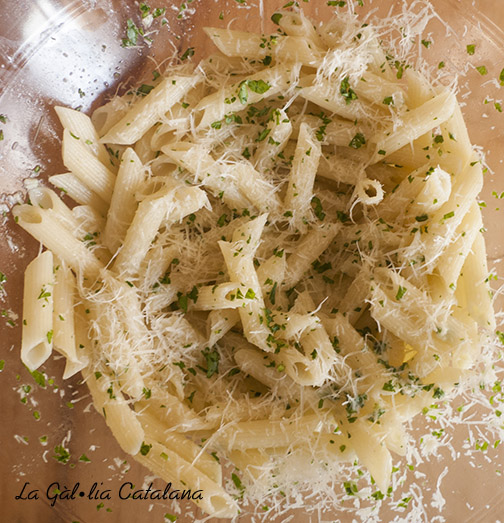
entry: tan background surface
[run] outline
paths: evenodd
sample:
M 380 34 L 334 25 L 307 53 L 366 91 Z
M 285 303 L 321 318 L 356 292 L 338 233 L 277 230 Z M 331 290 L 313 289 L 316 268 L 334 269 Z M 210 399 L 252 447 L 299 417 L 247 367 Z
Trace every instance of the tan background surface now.
M 3 127 L 5 139 L 0 145 L 0 193 L 11 195 L 0 200 L 9 202 L 17 191 L 24 192 L 22 180 L 33 175 L 34 166 L 41 165 L 43 176 L 63 171 L 59 153 L 58 133 L 60 129 L 49 107 L 57 103 L 73 106 L 82 105 L 84 110 L 94 107 L 104 95 L 113 93 L 122 79 L 134 83 L 134 79 L 153 68 L 150 64 L 145 68 L 141 52 L 119 48 L 127 17 L 139 17 L 133 1 L 100 0 L 96 3 L 48 0 L 24 0 L 14 3 L 0 0 L 2 19 L 0 26 L 0 112 L 8 115 L 9 123 Z M 163 521 L 163 513 L 175 511 L 157 504 L 151 510 L 148 501 L 105 502 L 105 507 L 97 511 L 98 501 L 79 500 L 59 503 L 51 508 L 43 494 L 38 502 L 14 500 L 26 480 L 43 491 L 54 480 L 71 488 L 78 481 L 87 491 L 93 482 L 114 490 L 125 480 L 141 485 L 146 471 L 136 466 L 125 476 L 121 475 L 123 455 L 108 432 L 102 419 L 89 408 L 89 398 L 75 377 L 62 390 L 52 386 L 29 393 L 27 405 L 21 404 L 19 390 L 22 385 L 37 386 L 19 363 L 20 328 L 10 328 L 4 316 L 0 320 L 0 359 L 6 359 L 6 367 L 0 374 L 2 405 L 0 412 L 1 475 L 0 480 L 0 520 L 11 522 L 110 522 Z M 452 497 L 447 521 L 495 521 L 504 508 L 499 492 L 504 492 L 503 477 L 488 476 L 482 463 L 482 470 L 465 470 L 444 494 Z M 38 251 L 38 246 L 7 219 L 0 223 L 0 270 L 7 275 L 8 298 L 3 301 L 2 310 L 19 314 L 23 268 Z M 258 27 L 257 9 L 237 11 L 234 0 L 224 1 L 202 0 L 193 4 L 202 6 L 189 22 L 176 20 L 175 11 L 169 10 L 169 31 L 182 37 L 174 43 L 181 52 L 191 45 L 204 52 L 208 46 L 192 28 L 210 24 L 221 25 L 233 17 L 227 14 L 223 23 L 218 20 L 220 11 L 240 13 L 242 27 Z M 473 140 L 491 149 L 489 159 L 495 171 L 487 190 L 504 190 L 501 157 L 504 135 L 503 114 L 495 121 L 496 129 L 490 131 L 481 102 L 486 92 L 478 92 L 466 111 Z M 488 254 L 495 261 L 503 256 L 502 218 L 487 212 L 487 224 L 493 240 Z M 473 3 L 499 27 L 504 27 L 504 0 L 479 0 Z M 481 45 L 482 58 L 494 77 L 504 66 L 504 47 L 498 54 L 494 47 Z M 52 458 L 53 450 L 67 435 L 73 467 L 60 465 Z M 473 1 L 438 0 L 439 9 L 451 9 L 455 5 L 470 18 Z M 45 371 L 61 387 L 62 361 L 44 365 Z M 174 50 L 169 39 L 156 39 L 155 54 L 157 59 Z M 320 19 L 326 1 L 313 0 L 302 7 Z M 194 521 L 193 510 L 183 506 L 178 522 Z M 267 16 L 285 2 L 264 0 Z M 299 511 L 297 522 L 317 521 L 318 517 Z M 456 507 L 464 508 L 467 500 L 477 508 L 458 517 Z M 79 463 L 77 458 L 84 453 L 93 461 L 89 464 Z M 373 3 L 385 9 L 396 2 L 381 1 Z M 49 443 L 45 448 L 37 440 L 47 434 Z M 32 414 L 36 409 L 41 412 L 41 420 L 36 422 Z M 335 514 L 325 520 L 350 520 Z M 77 403 L 73 409 L 64 406 L 70 399 Z M 170 6 L 165 0 L 160 1 L 152 7 Z M 502 452 L 494 458 L 502 461 Z M 471 81 L 482 82 L 476 75 Z M 78 95 L 79 87 L 86 94 Z

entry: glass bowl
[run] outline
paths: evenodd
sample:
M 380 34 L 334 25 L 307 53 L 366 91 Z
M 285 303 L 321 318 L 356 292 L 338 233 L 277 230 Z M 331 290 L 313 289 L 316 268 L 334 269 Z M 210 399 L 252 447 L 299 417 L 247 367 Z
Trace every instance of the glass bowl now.
M 103 521 L 113 522 L 166 521 L 165 514 L 177 515 L 177 521 L 193 521 L 203 516 L 190 505 L 148 500 L 120 500 L 117 494 L 121 485 L 128 481 L 137 486 L 151 482 L 152 475 L 122 452 L 100 416 L 95 412 L 85 386 L 75 377 L 63 382 L 63 359 L 50 358 L 35 381 L 19 360 L 23 272 L 28 262 L 39 252 L 39 245 L 13 223 L 9 210 L 14 203 L 24 200 L 27 187 L 37 179 L 44 184 L 49 175 L 64 172 L 60 150 L 61 129 L 52 106 L 61 104 L 88 112 L 119 91 L 152 76 L 152 71 L 166 58 L 194 47 L 196 59 L 209 53 L 209 44 L 200 29 L 205 26 L 226 26 L 266 32 L 275 30 L 269 18 L 285 1 L 242 0 L 169 2 L 162 0 L 151 6 L 167 10 L 150 25 L 152 45 L 142 38 L 140 48 L 122 48 L 128 19 L 141 23 L 140 4 L 131 0 L 20 0 L 14 4 L 1 1 L 3 23 L 0 29 L 0 112 L 7 120 L 0 123 L 0 204 L 2 208 L 0 270 L 7 279 L 2 284 L 0 378 L 3 406 L 0 427 L 2 474 L 0 481 L 0 497 L 4 521 L 44 522 Z M 499 76 L 504 64 L 504 11 L 498 0 L 461 0 L 434 0 L 433 5 L 447 25 L 435 20 L 426 28 L 433 45 L 420 50 L 424 59 L 435 69 L 444 61 L 448 79 L 456 72 L 465 72 L 459 83 L 459 94 L 472 142 L 481 146 L 489 166 L 481 199 L 486 202 L 484 214 L 489 262 L 498 274 L 504 274 L 504 236 L 498 198 L 504 191 L 504 123 L 502 87 Z M 467 458 L 467 431 L 462 425 L 453 434 L 453 451 L 447 448 L 417 470 L 407 472 L 404 484 L 398 481 L 401 494 L 394 504 L 411 496 L 400 514 L 384 506 L 381 514 L 383 521 L 494 521 L 504 513 L 504 445 L 489 448 Z M 374 513 L 355 515 L 344 511 L 321 516 L 300 508 L 292 512 L 293 521 L 374 521 Z M 365 1 L 355 9 L 363 18 L 369 10 L 383 17 L 392 9 L 401 10 L 393 0 Z M 325 20 L 335 8 L 317 0 L 300 3 L 305 13 L 317 20 Z M 424 491 L 424 510 L 417 512 L 419 491 L 408 487 L 414 478 Z M 475 54 L 468 54 L 467 45 L 475 45 Z M 52 493 L 56 487 L 63 493 L 57 499 Z M 496 308 L 502 310 L 502 300 L 496 299 Z

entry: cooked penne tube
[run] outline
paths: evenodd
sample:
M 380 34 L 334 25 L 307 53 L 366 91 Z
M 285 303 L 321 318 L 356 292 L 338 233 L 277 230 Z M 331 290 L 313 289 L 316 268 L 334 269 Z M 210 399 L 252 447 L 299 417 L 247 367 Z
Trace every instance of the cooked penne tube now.
M 197 310 L 231 309 L 235 309 L 244 306 L 247 301 L 255 298 L 255 293 L 252 289 L 230 282 L 226 282 L 209 286 L 198 288 L 198 297 L 197 301 L 192 307 Z
M 400 108 L 404 105 L 406 96 L 404 91 L 397 82 L 390 81 L 375 73 L 368 71 L 361 78 L 359 82 L 355 83 L 355 91 L 359 97 L 364 98 L 381 107 L 385 104 L 392 104 L 396 107 Z
M 144 411 L 138 414 L 138 418 L 145 432 L 149 434 L 151 438 L 162 444 L 172 451 L 180 455 L 181 458 L 190 463 L 203 474 L 209 477 L 211 480 L 220 485 L 222 484 L 222 467 L 214 458 L 185 436 L 172 431 L 159 419 Z
M 337 234 L 339 230 L 338 225 L 328 223 L 306 235 L 304 239 L 299 244 L 297 250 L 290 255 L 287 260 L 287 266 L 285 284 L 287 288 L 294 286 L 300 280 L 303 275 L 310 267 L 313 262 L 325 251 Z
M 477 235 L 483 226 L 481 211 L 477 202 L 473 202 L 470 209 L 464 217 L 457 229 L 456 234 L 456 239 L 448 246 L 440 257 L 436 267 L 436 271 L 441 277 L 446 287 L 452 290 L 456 289 L 456 283 L 461 273 L 465 261 L 470 252 Z
M 29 191 L 28 194 L 31 204 L 42 209 L 50 211 L 51 215 L 54 215 L 70 232 L 76 232 L 79 228 L 79 223 L 75 218 L 72 212 L 52 190 L 42 187 L 38 187 Z
M 335 425 L 334 419 L 329 414 L 323 422 L 318 415 L 305 415 L 307 416 L 297 418 L 271 421 L 269 420 L 258 420 L 238 423 L 228 429 L 221 430 L 218 434 L 218 438 L 221 445 L 231 448 L 241 450 L 262 448 L 287 447 L 292 444 L 299 444 L 310 439 L 312 433 L 324 432 L 324 428 L 328 430 Z
M 242 342 L 243 347 L 237 346 L 234 356 L 235 361 L 242 371 L 252 376 L 261 383 L 263 383 L 271 389 L 288 398 L 293 394 L 289 394 L 290 382 L 288 376 L 284 373 L 278 372 L 274 364 L 272 367 L 267 357 L 259 351 L 255 349 L 250 345 L 248 346 Z
M 198 210 L 206 204 L 208 200 L 204 192 L 197 188 L 178 187 L 180 188 L 164 189 L 145 199 L 140 203 L 126 234 L 123 245 L 114 263 L 114 267 L 117 272 L 134 275 L 138 271 L 143 260 L 162 223 L 166 221 L 173 223 L 180 220 L 186 215 Z
M 60 106 L 55 106 L 55 110 L 61 123 L 64 128 L 84 142 L 95 155 L 102 164 L 107 165 L 110 163 L 110 157 L 104 145 L 100 143 L 100 139 L 89 116 L 80 111 Z
M 52 351 L 54 334 L 53 325 L 53 306 L 54 294 L 53 256 L 51 251 L 45 251 L 32 261 L 27 267 L 25 272 L 23 302 L 23 332 L 21 352 L 21 358 L 24 364 L 32 371 L 41 366 L 49 357 Z
M 429 131 L 448 120 L 453 114 L 456 103 L 455 96 L 448 91 L 445 91 L 426 102 L 422 105 L 410 111 L 403 116 L 401 126 L 394 130 L 387 130 L 375 139 L 376 143 L 376 151 L 372 162 L 380 161 Z
M 212 347 L 216 343 L 240 321 L 239 313 L 234 309 L 220 309 L 218 310 L 212 310 L 208 316 L 207 321 L 207 330 L 209 334 L 208 339 L 208 345 Z
M 232 517 L 238 514 L 236 503 L 226 491 L 193 465 L 184 459 L 176 452 L 157 442 L 148 439 L 143 445 L 146 450 L 135 455 L 135 459 L 144 465 L 168 483 L 174 482 L 175 486 L 182 490 L 188 487 L 193 494 L 192 500 L 206 512 L 217 517 Z
M 135 197 L 135 192 L 144 179 L 143 168 L 139 158 L 131 148 L 127 148 L 122 157 L 110 204 L 108 211 L 103 240 L 111 252 L 115 252 L 124 240 L 128 228 L 134 218 L 137 203 Z
M 455 235 L 458 227 L 464 218 L 482 187 L 483 182 L 481 165 L 474 155 L 474 160 L 464 171 L 460 172 L 453 182 L 450 197 L 440 208 L 430 215 L 426 214 L 415 218 L 429 222 L 428 233 L 421 238 L 422 230 L 421 226 L 408 240 L 412 244 L 405 250 L 404 257 L 418 258 L 425 259 L 429 271 L 433 270 L 437 261 Z
M 494 330 L 496 327 L 496 321 L 492 301 L 492 294 L 488 284 L 488 277 L 489 273 L 486 258 L 486 249 L 482 234 L 479 230 L 474 240 L 471 250 L 468 254 L 462 269 L 460 278 L 464 284 L 463 291 L 466 297 L 467 308 L 470 315 L 482 328 Z
M 244 254 L 240 252 L 238 248 L 231 243 L 220 241 L 219 246 L 222 253 L 232 281 L 243 284 L 253 292 L 253 297 L 250 301 L 246 301 L 243 306 L 238 309 L 243 327 L 248 341 L 256 345 L 267 352 L 273 350 L 271 343 L 267 340 L 271 333 L 266 327 L 263 316 L 264 312 L 264 303 L 261 288 L 255 271 L 251 254 Z
M 132 106 L 120 120 L 110 129 L 106 133 L 101 139 L 101 143 L 123 144 L 128 145 L 132 144 L 141 138 L 149 128 L 151 128 L 157 121 L 161 120 L 164 114 L 188 92 L 193 87 L 202 79 L 196 75 L 192 76 L 185 76 L 175 75 L 163 79 L 149 94 L 136 102 Z
M 100 161 L 84 142 L 78 137 L 74 135 L 66 128 L 63 134 L 63 162 L 66 168 L 70 170 L 82 183 L 108 204 L 110 202 L 115 181 L 115 173 L 110 170 L 107 166 Z
M 190 170 L 203 185 L 210 188 L 215 195 L 219 195 L 226 203 L 234 208 L 254 207 L 263 212 L 273 211 L 279 208 L 280 202 L 275 193 L 274 187 L 258 172 L 249 163 L 241 161 L 231 165 L 223 162 L 215 162 L 204 148 L 197 147 L 189 151 L 177 151 L 168 146 L 161 150 L 182 167 Z
M 310 212 L 310 205 L 313 194 L 313 185 L 315 178 L 321 153 L 320 143 L 316 139 L 312 130 L 305 123 L 301 125 L 288 186 L 284 202 L 284 206 L 293 213 L 291 221 L 294 227 L 300 228 L 304 220 L 308 219 Z
M 311 102 L 330 112 L 349 120 L 353 121 L 364 116 L 365 112 L 365 108 L 360 100 L 354 100 L 351 104 L 347 104 L 345 99 L 338 90 L 336 90 L 331 82 L 325 79 L 318 79 L 314 85 L 303 88 L 300 93 L 302 97 Z M 342 82 L 348 81 L 345 78 Z
M 353 425 L 346 424 L 341 428 L 342 432 L 348 436 L 347 445 L 354 449 L 359 461 L 369 470 L 380 489 L 385 491 L 389 484 L 392 471 L 392 458 L 389 451 L 378 435 L 374 433 L 373 429 L 358 421 Z
M 120 391 L 115 388 L 113 383 L 106 374 L 99 371 L 92 372 L 88 367 L 81 371 L 85 381 L 91 393 L 95 407 L 98 413 L 102 415 L 117 441 L 124 452 L 135 456 L 140 450 L 145 438 L 145 434 L 134 410 L 132 410 Z
M 75 304 L 74 301 L 76 283 L 75 278 L 71 271 L 67 266 L 56 259 L 54 269 L 53 306 L 53 329 L 54 331 L 53 342 L 54 349 L 64 355 L 66 359 L 65 371 L 63 375 L 64 380 L 75 374 L 87 365 L 87 358 L 80 358 L 77 354 L 75 332 L 74 309 Z
M 277 17 L 276 15 L 277 22 L 281 29 L 288 35 L 303 37 L 312 42 L 319 48 L 324 48 L 325 45 L 320 37 L 317 33 L 313 24 L 302 12 L 293 12 L 285 10 L 277 12 Z
M 67 263 L 76 273 L 87 275 L 94 278 L 103 266 L 99 260 L 86 247 L 84 243 L 76 239 L 74 235 L 53 215 L 46 210 L 25 204 L 14 207 L 13 212 L 18 224 L 22 227 L 56 255 Z
M 227 56 L 246 56 L 252 59 L 262 60 L 268 55 L 273 56 L 277 61 L 284 62 L 299 62 L 305 65 L 315 65 L 320 58 L 321 53 L 316 47 L 314 43 L 308 41 L 305 37 L 299 36 L 281 36 L 275 35 L 267 36 L 251 33 L 226 29 L 212 28 L 206 27 L 204 30 L 221 52 Z M 271 45 L 261 45 L 265 39 L 270 41 Z
M 82 205 L 89 205 L 96 209 L 101 215 L 105 216 L 109 205 L 95 193 L 82 183 L 78 177 L 71 173 L 66 173 L 64 174 L 54 175 L 49 177 L 49 182 L 72 198 L 73 200 Z
M 282 108 L 274 111 L 265 129 L 269 139 L 262 140 L 259 144 L 254 155 L 255 165 L 256 170 L 261 172 L 265 169 L 271 168 L 278 160 L 278 155 L 282 153 L 292 133 L 292 124 L 286 112 Z
M 213 425 L 197 415 L 192 409 L 183 403 L 175 396 L 164 390 L 155 387 L 150 388 L 152 396 L 135 402 L 134 408 L 137 413 L 146 413 L 155 418 L 160 420 L 166 427 L 182 433 L 197 430 L 211 429 Z
M 264 98 L 268 98 L 284 92 L 289 88 L 290 79 L 295 75 L 299 68 L 298 66 L 294 65 L 290 67 L 278 66 L 263 70 L 250 76 L 245 78 L 240 82 L 224 87 L 220 90 L 207 96 L 200 101 L 196 107 L 196 111 L 201 111 L 203 112 L 199 126 L 201 129 L 209 127 L 213 123 L 221 121 L 225 115 L 246 109 L 247 105 L 259 102 Z

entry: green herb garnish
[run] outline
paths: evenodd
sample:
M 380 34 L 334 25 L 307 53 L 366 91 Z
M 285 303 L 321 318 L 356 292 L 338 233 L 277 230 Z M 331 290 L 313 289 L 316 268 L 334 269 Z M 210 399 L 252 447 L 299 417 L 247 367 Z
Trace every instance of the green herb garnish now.
M 340 85 L 340 93 L 345 99 L 347 105 L 351 103 L 352 100 L 356 100 L 358 98 L 357 95 L 350 86 L 349 82 L 349 78 L 347 75 L 342 81 Z
M 407 288 L 400 286 L 399 285 L 396 295 L 396 300 L 400 300 L 406 293 L 407 292 Z
M 207 367 L 206 369 L 202 368 L 202 369 L 206 374 L 207 378 L 211 378 L 214 374 L 218 373 L 218 367 L 220 358 L 220 354 L 216 349 L 212 350 L 207 346 L 204 351 L 200 351 L 204 357 L 206 361 Z
M 363 134 L 361 133 L 357 133 L 352 139 L 349 144 L 349 147 L 356 149 L 358 149 L 364 145 L 366 144 L 366 140 Z

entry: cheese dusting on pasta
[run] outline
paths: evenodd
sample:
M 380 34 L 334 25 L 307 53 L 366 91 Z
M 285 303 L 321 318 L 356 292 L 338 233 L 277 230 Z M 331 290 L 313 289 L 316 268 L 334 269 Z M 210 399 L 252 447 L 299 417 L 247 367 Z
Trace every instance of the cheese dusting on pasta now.
M 72 210 L 48 187 L 30 190 L 30 203 L 14 207 L 15 218 L 48 249 L 31 263 L 26 276 L 22 360 L 33 371 L 55 350 L 67 357 L 66 378 L 81 370 L 96 406 L 124 451 L 179 488 L 202 489 L 204 499 L 194 501 L 207 514 L 229 518 L 269 498 L 277 511 L 301 505 L 299 490 L 323 491 L 328 505 L 341 503 L 333 485 L 343 482 L 347 496 L 355 496 L 357 485 L 345 476 L 355 461 L 370 474 L 374 501 L 382 500 L 393 483 L 393 458 L 416 454 L 409 428 L 412 417 L 475 383 L 483 350 L 487 352 L 496 326 L 477 196 L 483 185 L 482 161 L 471 145 L 455 94 L 448 88 L 430 84 L 422 74 L 386 53 L 374 29 L 346 15 L 315 26 L 298 11 L 281 11 L 272 16 L 280 30 L 270 36 L 219 28 L 204 29 L 218 51 L 196 64 L 173 65 L 147 91 L 132 91 L 105 104 L 90 117 L 68 108 L 55 108 L 63 125 L 63 160 L 69 172 L 49 179 L 78 203 Z

